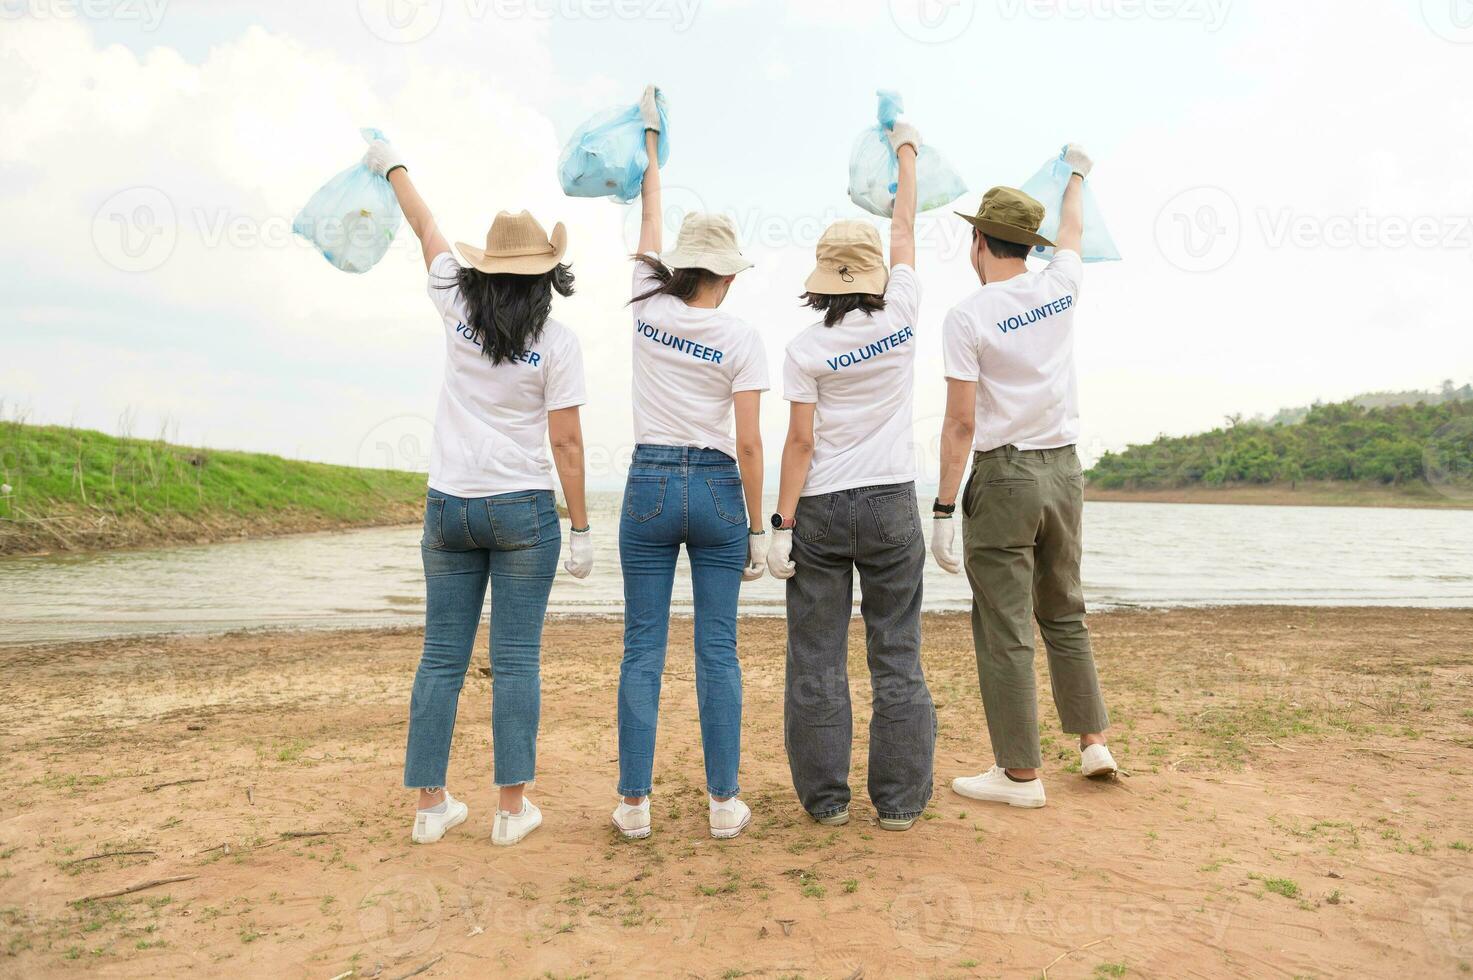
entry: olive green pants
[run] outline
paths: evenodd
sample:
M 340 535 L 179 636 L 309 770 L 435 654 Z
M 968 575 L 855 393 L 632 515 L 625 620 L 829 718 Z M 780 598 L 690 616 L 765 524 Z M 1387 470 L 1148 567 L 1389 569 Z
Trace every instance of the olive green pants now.
M 1034 662 L 1035 652 L 1032 619 L 1036 618 L 1046 646 L 1054 703 L 1066 734 L 1101 733 L 1109 725 L 1087 632 L 1080 574 L 1083 474 L 1074 446 L 1048 450 L 1021 450 L 1008 446 L 976 454 L 963 497 L 965 566 L 973 594 L 972 620 L 980 687 L 996 764 L 1014 770 L 1041 766 Z

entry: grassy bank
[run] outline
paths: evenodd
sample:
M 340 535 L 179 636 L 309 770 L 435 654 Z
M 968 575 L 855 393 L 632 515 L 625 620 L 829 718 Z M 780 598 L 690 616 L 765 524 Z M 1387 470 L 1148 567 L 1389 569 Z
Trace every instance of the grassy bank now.
M 1443 492 L 1426 484 L 1388 485 L 1323 481 L 1293 484 L 1277 483 L 1217 487 L 1193 486 L 1169 488 L 1103 488 L 1091 483 L 1086 490 L 1086 499 L 1091 501 L 1187 504 L 1224 504 L 1243 505 L 1375 507 L 1437 509 L 1473 509 L 1473 492 L 1458 493 L 1456 488 Z
M 425 483 L 423 474 L 345 467 L 291 460 L 264 454 L 183 447 L 156 440 L 121 438 L 86 430 L 0 421 L 0 482 L 11 489 L 0 493 L 0 555 L 182 543 L 414 521 L 420 513 Z

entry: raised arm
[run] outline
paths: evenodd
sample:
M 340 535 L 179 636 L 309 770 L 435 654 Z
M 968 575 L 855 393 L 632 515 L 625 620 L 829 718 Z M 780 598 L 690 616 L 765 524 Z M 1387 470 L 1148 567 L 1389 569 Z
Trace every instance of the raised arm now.
M 1073 173 L 1066 187 L 1061 208 L 1060 223 L 1056 244 L 1060 248 L 1080 252 L 1084 227 L 1083 212 L 1083 183 L 1092 167 L 1092 161 L 1081 146 L 1071 143 L 1065 148 L 1064 162 L 1072 168 Z
M 889 136 L 898 158 L 897 187 L 891 222 L 891 250 L 890 263 L 892 268 L 902 264 L 914 267 L 916 251 L 914 230 L 917 204 L 916 165 L 921 139 L 919 133 L 908 123 L 897 121 Z
M 406 166 L 392 144 L 382 139 L 371 143 L 363 159 L 363 164 L 377 174 L 388 178 L 407 222 L 421 244 L 426 268 L 430 267 L 437 256 L 450 251 L 449 243 L 440 232 L 430 211 L 411 181 Z
M 640 104 L 641 114 L 646 127 L 645 138 L 648 161 L 642 184 L 641 195 L 641 228 L 638 249 L 638 254 L 659 254 L 662 250 L 662 226 L 660 177 L 658 157 L 658 145 L 661 125 L 656 100 L 657 88 L 651 85 L 646 88 Z

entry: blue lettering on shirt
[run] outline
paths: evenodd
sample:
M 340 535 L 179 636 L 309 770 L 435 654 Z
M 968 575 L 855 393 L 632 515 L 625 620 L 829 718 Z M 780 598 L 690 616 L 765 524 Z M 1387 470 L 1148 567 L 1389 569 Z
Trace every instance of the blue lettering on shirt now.
M 541 354 L 535 351 L 528 350 L 512 355 L 511 359 L 525 363 L 535 368 L 540 366 Z M 473 329 L 461 321 L 456 326 L 457 333 L 484 351 L 484 345 L 475 336 Z
M 724 356 L 724 352 L 669 333 L 641 320 L 636 320 L 636 329 L 639 334 L 655 343 L 672 348 L 700 360 L 720 364 Z
M 1074 296 L 1070 294 L 1019 315 L 1015 315 L 997 323 L 998 329 L 1004 334 L 1070 309 L 1074 303 Z
M 833 358 L 826 359 L 831 370 L 836 372 L 842 369 L 894 350 L 913 338 L 913 327 L 907 326 L 898 332 L 866 345 L 854 351 L 845 353 Z

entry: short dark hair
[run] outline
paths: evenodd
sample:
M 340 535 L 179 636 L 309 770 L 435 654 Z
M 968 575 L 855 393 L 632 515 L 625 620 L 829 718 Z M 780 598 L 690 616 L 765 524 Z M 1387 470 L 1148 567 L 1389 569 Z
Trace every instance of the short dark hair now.
M 671 269 L 658 259 L 645 253 L 633 256 L 634 260 L 646 266 L 657 284 L 644 293 L 630 299 L 630 304 L 644 301 L 656 295 L 668 295 L 688 304 L 704 286 L 720 281 L 724 277 L 705 269 L 695 268 Z
M 823 294 L 806 292 L 799 297 L 805 302 L 803 306 L 824 312 L 824 325 L 829 328 L 840 322 L 847 314 L 856 310 L 861 310 L 868 316 L 885 309 L 885 300 L 882 295 L 866 293 L 836 294 Z
M 1033 246 L 1010 242 L 976 230 L 973 234 L 980 234 L 983 238 L 989 252 L 999 259 L 1026 259 L 1032 250 Z

